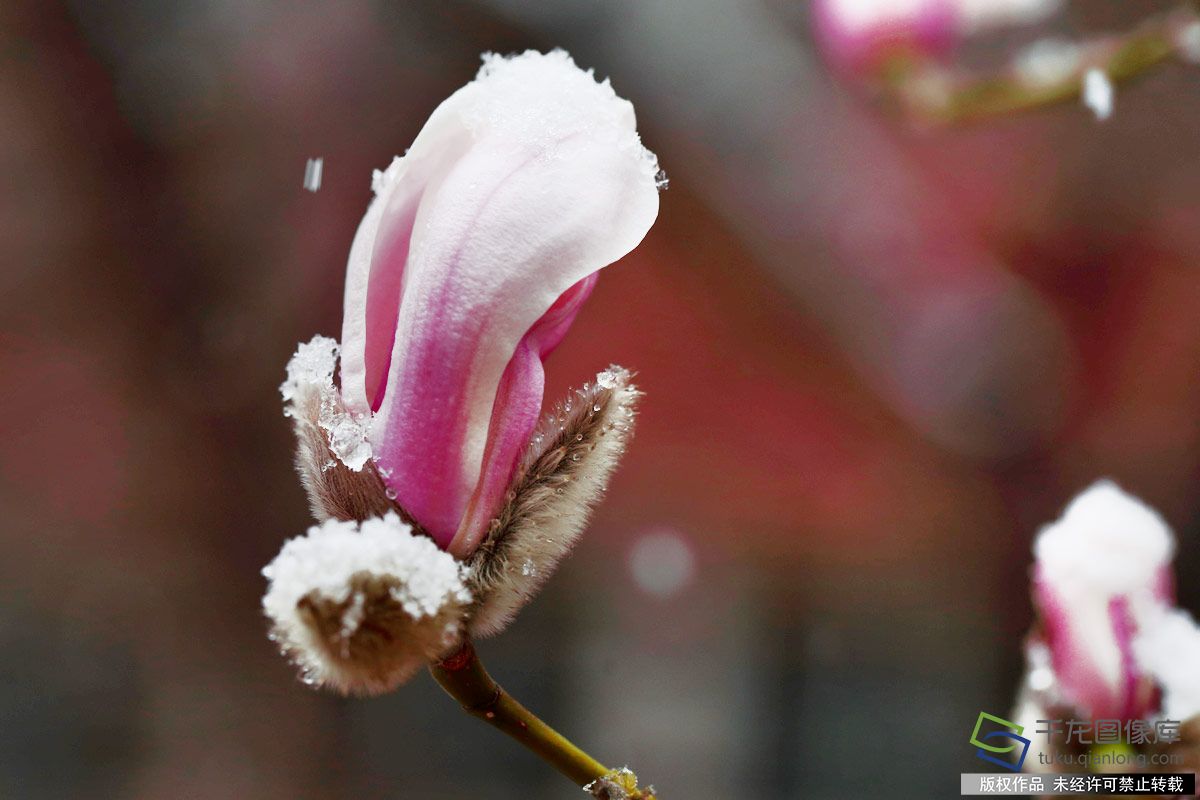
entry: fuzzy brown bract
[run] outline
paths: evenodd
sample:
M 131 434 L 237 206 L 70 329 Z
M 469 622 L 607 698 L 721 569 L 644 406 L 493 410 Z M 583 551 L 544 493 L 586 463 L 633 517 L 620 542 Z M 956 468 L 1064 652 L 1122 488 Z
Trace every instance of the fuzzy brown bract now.
M 290 611 L 276 610 L 298 621 L 303 632 L 277 629 L 277 637 L 297 662 L 320 682 L 347 693 L 372 694 L 390 690 L 408 678 L 416 668 L 441 656 L 465 635 L 476 637 L 500 633 L 543 586 L 578 539 L 623 454 L 633 430 L 637 400 L 641 395 L 628 370 L 613 366 L 573 393 L 541 418 L 497 516 L 492 521 L 483 544 L 464 562 L 454 561 L 463 572 L 464 600 L 451 602 L 435 618 L 414 618 L 397 604 L 401 588 L 392 574 L 372 569 L 352 575 L 348 588 L 339 583 L 336 594 L 300 593 Z M 316 382 L 297 387 L 289 410 L 297 435 L 297 467 L 317 519 L 364 523 L 395 512 L 406 523 L 405 530 L 430 542 L 421 529 L 397 506 L 372 462 L 355 472 L 334 454 L 324 420 L 345 411 L 333 385 Z
M 398 599 L 400 584 L 396 577 L 361 571 L 350 577 L 348 597 L 340 599 L 328 597 L 316 591 L 310 592 L 299 600 L 296 607 L 298 617 L 308 628 L 310 635 L 306 649 L 318 648 L 321 654 L 315 665 L 312 652 L 291 652 L 293 658 L 304 670 L 319 671 L 321 682 L 345 694 L 375 695 L 390 691 L 407 680 L 427 663 L 441 657 L 458 644 L 461 619 L 465 609 L 463 604 L 447 602 L 436 616 L 415 618 Z
M 493 635 L 506 628 L 516 613 L 540 590 L 563 557 L 569 553 L 586 524 L 591 511 L 601 497 L 632 435 L 636 408 L 641 392 L 633 385 L 630 371 L 614 366 L 598 375 L 595 383 L 585 384 L 543 417 L 509 491 L 502 511 L 492 522 L 487 538 L 471 559 L 468 583 L 478 602 L 467 627 L 473 636 Z
M 291 414 L 297 439 L 296 468 L 308 497 L 313 516 L 319 521 L 330 519 L 358 521 L 382 515 L 388 511 L 400 511 L 387 496 L 385 487 L 373 464 L 368 463 L 359 471 L 350 470 L 330 449 L 328 434 L 319 423 L 323 403 L 336 404 L 341 412 L 341 400 L 337 392 L 310 385 L 304 387 L 294 401 Z

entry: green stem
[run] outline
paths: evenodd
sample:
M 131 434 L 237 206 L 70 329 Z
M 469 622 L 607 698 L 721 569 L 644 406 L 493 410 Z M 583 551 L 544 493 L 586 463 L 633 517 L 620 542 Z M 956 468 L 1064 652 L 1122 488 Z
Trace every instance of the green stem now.
M 472 644 L 468 641 L 457 653 L 429 667 L 431 674 L 448 694 L 459 702 L 464 710 L 512 737 L 581 787 L 618 774 L 583 751 L 545 723 L 504 691 L 484 668 Z M 631 794 L 630 798 L 643 797 L 650 800 L 649 795 Z
M 1090 69 L 1100 69 L 1114 84 L 1131 81 L 1172 60 L 1188 61 L 1190 55 L 1181 51 L 1182 33 L 1190 26 L 1200 22 L 1197 0 L 1189 0 L 1178 9 L 1146 20 L 1128 34 L 1093 41 L 1082 45 L 1076 64 L 1051 80 L 1038 81 L 1025 76 L 1014 66 L 1000 74 L 983 77 L 946 74 L 936 66 L 910 72 L 892 84 L 895 99 L 906 112 L 917 120 L 942 124 L 972 121 L 1040 108 L 1077 99 L 1081 93 L 1084 76 Z

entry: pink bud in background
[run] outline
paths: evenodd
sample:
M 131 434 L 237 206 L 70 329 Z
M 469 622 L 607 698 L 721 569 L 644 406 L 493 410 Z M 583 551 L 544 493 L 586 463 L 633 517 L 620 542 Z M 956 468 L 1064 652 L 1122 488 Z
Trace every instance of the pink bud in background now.
M 1058 521 L 1042 529 L 1035 543 L 1034 598 L 1042 628 L 1033 645 L 1047 648 L 1057 702 L 1068 704 L 1092 718 L 1142 719 L 1157 709 L 1159 695 L 1156 677 L 1142 665 L 1136 655 L 1135 641 L 1149 621 L 1157 620 L 1172 604 L 1171 565 L 1175 544 L 1170 530 L 1157 512 L 1108 481 L 1100 481 L 1074 499 Z
M 813 0 L 813 24 L 814 34 L 832 66 L 839 70 L 854 74 L 875 73 L 897 58 L 925 59 L 943 54 L 956 43 L 959 25 L 957 7 L 951 0 Z
M 855 74 L 877 73 L 898 60 L 924 60 L 941 57 L 966 37 L 995 28 L 1035 24 L 1057 12 L 1063 4 L 1061 0 L 813 0 L 813 27 L 815 36 L 832 65 L 839 70 Z
M 539 415 L 543 397 L 543 360 L 563 337 L 592 287 L 598 270 L 625 255 L 641 241 L 658 214 L 657 162 L 639 141 L 632 106 L 558 50 L 544 55 L 532 51 L 508 58 L 488 54 L 477 78 L 436 108 L 407 153 L 374 178 L 375 197 L 355 236 L 349 259 L 341 352 L 341 398 L 352 417 L 366 422 L 366 441 L 390 497 L 443 548 L 461 559 L 476 549 L 501 502 Z

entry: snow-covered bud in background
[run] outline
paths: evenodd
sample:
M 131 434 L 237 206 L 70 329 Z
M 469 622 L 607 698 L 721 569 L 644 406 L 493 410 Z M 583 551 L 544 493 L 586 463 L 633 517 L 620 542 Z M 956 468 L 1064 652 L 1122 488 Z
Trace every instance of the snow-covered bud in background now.
M 486 54 L 479 75 L 436 109 L 406 154 L 373 178 L 374 197 L 352 243 L 347 274 L 342 342 L 319 336 L 297 349 L 281 392 L 298 437 L 297 465 L 317 520 L 364 521 L 361 534 L 327 523 L 338 537 L 309 535 L 286 546 L 304 557 L 302 573 L 309 582 L 322 577 L 319 561 L 329 557 L 332 572 L 314 601 L 304 582 L 290 577 L 301 563 L 285 551 L 271 568 L 267 610 L 285 647 L 316 681 L 351 691 L 379 691 L 401 681 L 415 661 L 440 656 L 464 634 L 495 634 L 535 594 L 573 544 L 623 452 L 639 395 L 626 370 L 612 366 L 539 421 L 544 387 L 543 361 L 562 339 L 594 285 L 599 270 L 635 248 L 657 217 L 660 174 L 655 157 L 639 142 L 632 105 L 561 52 L 529 52 L 510 58 Z M 442 557 L 422 561 L 423 568 L 458 566 L 472 602 L 451 591 L 443 611 L 413 619 L 397 614 L 353 630 L 390 632 L 363 644 L 342 623 L 355 620 L 360 596 L 368 609 L 391 615 L 387 600 L 411 592 L 420 572 L 374 569 L 348 574 L 336 550 L 342 545 L 362 554 L 367 530 L 387 513 L 394 547 L 419 538 Z
M 958 32 L 958 21 L 954 0 L 814 0 L 812 8 L 814 34 L 832 67 L 854 75 L 876 74 L 897 61 L 924 60 L 942 55 L 956 43 Z
M 1159 514 L 1109 481 L 1100 481 L 1074 499 L 1058 521 L 1042 529 L 1034 544 L 1033 596 L 1041 624 L 1041 636 L 1050 653 L 1052 667 L 1064 701 L 1095 718 L 1136 719 L 1147 715 L 1156 701 L 1154 686 L 1134 658 L 1133 639 L 1146 615 L 1169 604 L 1172 596 L 1170 564 L 1174 551 L 1174 537 Z
M 457 645 L 462 633 L 466 609 L 472 598 L 465 584 L 465 567 L 426 537 L 416 535 L 394 512 L 359 523 L 330 520 L 287 542 L 275 560 L 262 571 L 271 583 L 262 604 L 273 624 L 272 636 L 302 670 L 307 683 L 327 685 L 346 693 L 375 694 L 394 688 L 431 660 Z
M 1059 520 L 1041 530 L 1034 545 L 1033 594 L 1039 622 L 1025 644 L 1028 670 L 1017 713 L 1018 721 L 1033 725 L 1040 718 L 1147 720 L 1166 717 L 1184 722 L 1200 714 L 1200 631 L 1187 613 L 1175 608 L 1171 563 L 1175 548 L 1174 536 L 1159 514 L 1106 479 L 1087 489 L 1070 503 Z

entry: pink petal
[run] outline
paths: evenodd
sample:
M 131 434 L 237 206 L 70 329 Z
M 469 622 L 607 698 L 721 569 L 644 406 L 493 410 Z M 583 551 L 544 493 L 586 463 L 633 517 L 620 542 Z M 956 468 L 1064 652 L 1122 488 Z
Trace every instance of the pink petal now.
M 340 371 L 341 394 L 348 409 L 360 415 L 377 410 L 382 402 L 393 347 L 406 266 L 417 212 L 425 194 L 465 150 L 470 141 L 449 114 L 435 112 L 406 156 L 374 176 L 376 195 L 358 229 L 350 250 L 345 291 Z
M 1066 700 L 1094 717 L 1105 717 L 1107 712 L 1119 705 L 1115 688 L 1092 656 L 1093 648 L 1116 648 L 1115 643 L 1109 635 L 1100 636 L 1094 631 L 1088 636 L 1074 627 L 1071 615 L 1044 581 L 1035 580 L 1035 599 L 1056 678 Z
M 1061 596 L 1040 575 L 1035 577 L 1035 599 L 1056 678 L 1066 699 L 1092 718 L 1138 719 L 1148 713 L 1153 699 L 1134 657 L 1132 644 L 1136 626 L 1127 598 L 1118 597 L 1094 609 L 1083 609 Z
M 481 476 L 460 527 L 447 549 L 454 555 L 464 557 L 474 551 L 486 534 L 488 524 L 498 511 L 520 459 L 538 419 L 543 398 L 544 382 L 543 361 L 560 342 L 595 285 L 598 274 L 592 274 L 564 293 L 523 338 L 502 376 L 493 407 Z

